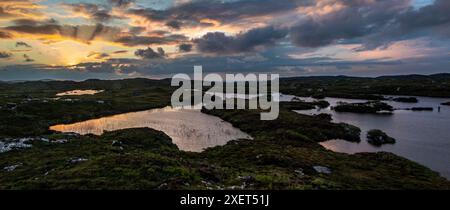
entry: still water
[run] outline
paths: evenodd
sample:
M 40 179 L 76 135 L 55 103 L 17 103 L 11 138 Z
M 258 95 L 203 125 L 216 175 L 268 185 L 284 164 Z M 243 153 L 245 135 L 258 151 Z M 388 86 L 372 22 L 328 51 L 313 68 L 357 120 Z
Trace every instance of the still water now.
M 178 109 L 167 107 L 165 108 L 136 112 L 122 114 L 70 124 L 50 126 L 50 130 L 65 132 L 72 132 L 80 134 L 91 134 L 100 135 L 105 131 L 111 131 L 129 128 L 147 127 L 162 131 L 172 138 L 172 142 L 178 146 L 181 150 L 187 151 L 200 152 L 206 148 L 221 145 L 225 145 L 229 140 L 246 139 L 252 139 L 249 135 L 234 127 L 229 123 L 217 117 L 205 114 L 196 109 Z
M 105 91 L 103 90 L 73 90 L 69 91 L 63 92 L 56 94 L 56 96 L 73 96 L 88 95 L 92 95 L 97 94 Z
M 312 114 L 327 113 L 332 115 L 334 122 L 344 122 L 361 127 L 361 143 L 354 143 L 341 140 L 332 140 L 320 143 L 325 147 L 336 152 L 350 153 L 388 151 L 422 164 L 438 172 L 443 176 L 450 179 L 450 106 L 439 106 L 443 102 L 450 101 L 450 99 L 422 97 L 417 97 L 420 103 L 405 103 L 390 101 L 384 101 L 397 109 L 402 109 L 416 107 L 433 107 L 435 111 L 418 111 L 396 110 L 393 115 L 360 114 L 352 113 L 337 113 L 329 108 L 318 110 L 295 111 L 301 114 Z M 207 148 L 226 144 L 229 140 L 240 139 L 251 139 L 250 136 L 217 117 L 204 114 L 197 110 L 183 109 L 165 108 L 144 111 L 122 114 L 65 125 L 55 125 L 49 129 L 64 132 L 73 132 L 81 134 L 94 134 L 99 135 L 106 131 L 110 131 L 128 128 L 147 127 L 162 131 L 172 138 L 172 140 L 181 150 L 199 152 Z M 368 144 L 366 140 L 366 132 L 372 129 L 380 129 L 397 140 L 396 144 L 377 147 Z M 330 98 L 325 98 L 334 107 L 339 101 L 351 103 L 364 102 L 367 100 L 361 100 Z M 279 101 L 291 101 L 295 96 L 280 94 Z M 315 99 L 298 97 L 306 101 L 311 101 Z M 257 96 L 245 96 L 244 98 L 253 98 Z M 438 113 L 438 106 L 442 107 Z M 239 98 L 239 96 L 229 96 Z
M 420 103 L 403 103 L 391 101 L 384 101 L 395 108 L 428 107 L 433 107 L 435 111 L 416 111 L 396 110 L 393 115 L 360 114 L 352 113 L 341 113 L 335 112 L 329 108 L 320 110 L 295 111 L 302 114 L 312 114 L 327 113 L 332 115 L 334 122 L 343 122 L 357 126 L 362 130 L 360 143 L 356 143 L 340 140 L 331 140 L 320 144 L 325 147 L 333 151 L 347 153 L 351 154 L 361 152 L 373 152 L 384 151 L 391 152 L 422 164 L 438 172 L 443 176 L 450 179 L 450 106 L 439 105 L 443 102 L 450 101 L 450 99 L 422 97 L 417 97 Z M 396 138 L 397 142 L 393 145 L 384 145 L 380 147 L 376 147 L 367 143 L 366 135 L 367 131 L 372 129 L 381 129 L 389 135 Z M 333 107 L 340 101 L 352 103 L 361 102 L 365 102 L 365 100 L 357 100 L 333 98 L 325 98 Z M 441 107 L 440 112 L 437 111 L 439 106 Z

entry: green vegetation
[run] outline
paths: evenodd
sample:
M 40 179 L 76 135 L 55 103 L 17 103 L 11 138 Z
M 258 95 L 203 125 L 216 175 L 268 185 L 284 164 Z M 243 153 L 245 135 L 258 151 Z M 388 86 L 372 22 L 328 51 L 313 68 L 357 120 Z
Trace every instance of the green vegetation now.
M 317 105 L 315 106 L 319 106 L 318 107 L 323 109 L 328 107 L 330 106 L 329 102 L 328 102 L 324 100 L 320 100 L 318 101 L 312 102 Z
M 393 144 L 397 141 L 394 138 L 390 137 L 385 133 L 382 131 L 377 129 L 373 129 L 373 130 L 368 131 L 367 136 L 368 142 L 374 145 L 379 146 L 383 145 L 384 144 Z
M 344 112 L 365 113 L 372 113 L 389 112 L 393 111 L 393 107 L 383 102 L 375 101 L 368 101 L 370 102 L 360 103 L 347 103 L 341 102 L 336 106 L 332 108 L 337 112 Z
M 326 97 L 322 94 L 315 94 L 311 96 L 312 98 L 320 100 L 324 99 Z
M 9 172 L 0 170 L 0 189 L 156 189 L 165 182 L 170 188 L 173 184 L 182 189 L 184 180 L 192 181 L 198 179 L 198 175 L 183 164 L 183 160 L 178 159 L 180 153 L 176 146 L 170 142 L 170 138 L 161 132 L 148 129 L 132 129 L 106 133 L 100 137 L 92 136 L 84 136 L 70 139 L 68 143 L 58 145 L 42 142 L 35 142 L 31 149 L 0 154 L 0 166 L 6 166 L 12 164 L 20 164 L 14 171 Z M 72 161 L 78 159 L 83 161 Z
M 279 121 L 259 123 L 259 113 L 252 111 L 232 111 L 214 110 L 209 113 L 219 116 L 237 125 L 254 136 L 254 140 L 231 141 L 227 145 L 208 149 L 201 153 L 180 152 L 165 134 L 151 129 L 130 129 L 106 133 L 101 136 L 90 135 L 70 138 L 66 144 L 54 144 L 43 142 L 34 142 L 32 148 L 0 154 L 0 167 L 19 165 L 12 171 L 0 170 L 0 189 L 450 189 L 450 184 L 436 173 L 420 165 L 389 153 L 369 153 L 350 155 L 331 152 L 320 146 L 316 142 L 330 137 L 345 138 L 346 132 L 340 125 L 334 125 L 325 121 L 312 122 L 316 127 L 298 129 L 298 124 L 311 122 L 314 117 L 295 115 L 284 109 Z M 331 173 L 320 173 L 314 168 L 325 167 L 330 169 Z M 279 126 L 270 131 L 277 122 L 292 126 Z M 322 128 L 331 126 L 332 132 Z M 250 125 L 258 125 L 258 131 Z
M 361 138 L 360 140 L 361 129 L 355 126 L 349 124 L 343 123 L 339 123 L 339 124 L 344 130 L 346 135 L 344 138 L 345 140 L 353 142 L 360 142 Z
M 41 141 L 33 141 L 31 148 L 0 153 L 0 189 L 450 189 L 450 183 L 428 168 L 390 153 L 364 153 L 352 155 L 337 153 L 327 150 L 317 143 L 332 139 L 344 139 L 350 141 L 360 141 L 360 129 L 352 125 L 332 123 L 330 117 L 325 115 L 308 116 L 297 114 L 291 111 L 302 108 L 315 108 L 319 102 L 306 103 L 281 102 L 279 119 L 272 121 L 260 121 L 260 110 L 202 110 L 208 114 L 218 116 L 251 135 L 255 139 L 232 141 L 225 145 L 207 149 L 201 153 L 182 152 L 171 142 L 169 137 L 161 132 L 146 128 L 108 132 L 100 136 L 92 136 L 64 135 L 48 131 L 48 125 L 73 122 L 120 113 L 163 107 L 169 104 L 172 89 L 168 80 L 159 81 L 142 79 L 111 81 L 90 80 L 83 82 L 29 82 L 14 84 L 0 83 L 0 138 L 33 136 L 54 140 L 65 138 L 68 143 L 56 143 Z M 56 93 L 74 89 L 93 89 L 106 91 L 95 95 L 65 96 L 58 100 L 53 100 Z
M 170 97 L 173 90 L 170 85 L 170 80 L 161 80 L 133 79 L 131 80 L 103 81 L 99 80 L 89 80 L 82 82 L 59 81 L 45 82 L 29 82 L 13 84 L 0 83 L 0 118 L 2 123 L 0 125 L 0 137 L 14 137 L 33 136 L 47 134 L 49 125 L 69 123 L 122 113 L 162 107 L 170 105 Z M 62 97 L 58 100 L 55 99 L 57 93 L 63 92 L 78 89 L 84 90 L 87 89 L 106 90 L 96 95 L 66 96 Z M 16 105 L 14 109 L 9 108 L 7 104 Z
M 433 75 L 416 75 L 394 76 L 385 76 L 373 78 L 338 76 L 337 77 L 331 76 L 304 77 L 292 78 L 283 78 L 280 82 L 280 92 L 288 94 L 307 97 L 317 95 L 329 97 L 375 100 L 384 100 L 385 98 L 379 95 L 398 95 L 419 96 L 442 97 L 450 97 L 450 74 L 435 74 Z
M 410 165 L 411 162 L 388 153 L 366 153 L 351 155 L 336 153 L 327 150 L 315 143 L 328 139 L 341 138 L 349 140 L 345 135 L 352 133 L 359 136 L 359 129 L 347 129 L 342 125 L 331 124 L 327 121 L 318 120 L 317 116 L 293 115 L 282 106 L 282 110 L 279 119 L 274 121 L 259 121 L 259 115 L 253 111 L 233 110 L 203 110 L 207 113 L 218 116 L 253 136 L 255 139 L 251 141 L 239 141 L 227 144 L 226 146 L 209 149 L 203 154 L 231 167 L 237 165 L 244 171 L 251 171 L 256 167 L 272 166 L 267 170 L 288 171 L 294 171 L 300 168 L 308 175 L 304 177 L 292 178 L 284 183 L 295 187 L 289 188 L 302 189 L 336 189 L 421 189 L 410 185 L 418 180 L 412 177 L 422 176 L 418 174 L 411 175 L 411 171 L 420 172 L 419 168 L 409 170 L 417 166 Z M 331 169 L 331 174 L 322 174 L 314 172 L 311 167 L 319 165 Z M 405 180 L 400 177 L 403 172 L 412 176 Z M 306 186 L 296 186 L 296 182 L 304 182 Z M 221 154 L 217 157 L 211 157 L 211 154 Z M 407 168 L 408 172 L 402 170 L 402 166 Z M 371 185 L 378 182 L 381 186 Z M 308 181 L 304 179 L 313 175 Z M 397 184 L 391 185 L 398 180 Z

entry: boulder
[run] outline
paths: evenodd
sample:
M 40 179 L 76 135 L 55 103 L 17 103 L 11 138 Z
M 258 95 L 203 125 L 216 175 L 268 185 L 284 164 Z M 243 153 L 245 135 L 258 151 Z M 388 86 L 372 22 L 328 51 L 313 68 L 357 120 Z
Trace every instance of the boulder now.
M 331 173 L 331 169 L 327 168 L 329 167 L 321 166 L 313 166 L 313 169 L 318 173 L 326 174 L 330 174 Z
M 383 131 L 376 129 L 372 129 L 374 130 L 370 130 L 367 134 L 367 140 L 370 144 L 378 146 L 380 146 L 384 144 L 393 144 L 397 141 L 395 139 L 389 136 L 385 133 Z

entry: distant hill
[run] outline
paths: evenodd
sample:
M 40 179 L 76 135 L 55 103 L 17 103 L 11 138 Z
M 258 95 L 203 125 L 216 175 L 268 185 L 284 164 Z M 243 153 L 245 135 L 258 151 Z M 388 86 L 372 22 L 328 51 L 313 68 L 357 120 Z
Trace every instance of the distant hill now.
M 443 97 L 450 97 L 450 74 L 446 73 L 441 74 L 425 75 L 401 75 L 391 76 L 369 77 L 330 76 L 295 77 L 291 78 L 282 78 L 280 83 L 281 85 L 280 90 L 284 93 L 289 93 L 302 96 L 329 96 L 351 98 L 373 98 L 367 95 L 381 94 L 392 95 L 407 95 L 420 96 Z
M 434 97 L 450 97 L 450 74 L 446 73 L 426 75 L 397 75 L 391 76 L 369 77 L 333 76 L 316 76 L 300 77 L 280 78 L 280 92 L 288 94 L 292 94 L 300 96 L 322 96 L 353 98 L 368 98 L 373 99 L 372 95 L 380 94 L 395 95 L 429 96 Z M 143 87 L 160 86 L 160 85 L 170 87 L 171 78 L 159 80 L 143 78 L 132 78 L 134 79 L 108 80 L 91 79 L 79 82 L 75 81 L 42 80 L 38 81 L 25 81 L 1 82 L 0 85 L 3 88 L 8 85 L 21 84 L 16 88 L 23 89 L 63 89 L 67 90 L 78 89 L 120 89 L 124 87 L 129 87 L 139 89 Z

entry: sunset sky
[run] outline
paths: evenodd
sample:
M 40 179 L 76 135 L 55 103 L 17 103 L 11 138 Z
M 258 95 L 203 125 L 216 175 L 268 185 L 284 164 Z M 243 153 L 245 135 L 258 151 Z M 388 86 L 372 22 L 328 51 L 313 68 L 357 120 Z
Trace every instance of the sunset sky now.
M 80 80 L 90 78 L 101 78 L 105 79 L 135 77 L 163 78 L 179 72 L 192 72 L 194 65 L 203 65 L 204 72 L 236 73 L 261 72 L 278 73 L 282 76 L 339 75 L 370 76 L 400 74 L 450 72 L 450 1 L 446 0 L 224 0 L 77 0 L 0 0 L 0 80 L 63 79 Z

